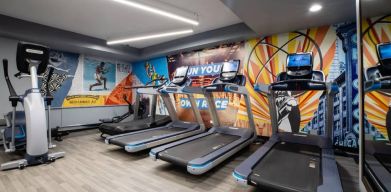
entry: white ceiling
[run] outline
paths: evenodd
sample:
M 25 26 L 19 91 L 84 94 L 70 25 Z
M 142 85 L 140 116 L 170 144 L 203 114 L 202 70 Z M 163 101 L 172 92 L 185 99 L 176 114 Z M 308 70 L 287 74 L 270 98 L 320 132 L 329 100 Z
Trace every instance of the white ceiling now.
M 158 4 L 169 11 L 175 10 L 187 16 L 194 13 L 198 14 L 199 25 L 195 26 L 175 20 L 164 17 L 119 4 L 110 0 L 7 0 L 2 0 L 0 3 L 0 14 L 9 16 L 41 24 L 106 40 L 150 34 L 193 28 L 196 33 L 136 42 L 129 44 L 131 47 L 142 48 L 194 34 L 227 26 L 242 22 L 237 16 L 219 0 L 159 0 L 151 0 Z

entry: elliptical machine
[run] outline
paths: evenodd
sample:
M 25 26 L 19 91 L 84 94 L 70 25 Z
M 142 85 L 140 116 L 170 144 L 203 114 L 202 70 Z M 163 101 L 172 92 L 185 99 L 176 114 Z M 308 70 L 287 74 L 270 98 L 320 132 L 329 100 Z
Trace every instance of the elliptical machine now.
M 18 102 L 22 103 L 24 108 L 26 127 L 26 151 L 25 158 L 1 164 L 0 169 L 3 170 L 7 170 L 17 168 L 22 169 L 27 166 L 32 165 L 36 165 L 55 161 L 57 159 L 65 156 L 65 152 L 59 152 L 48 154 L 48 149 L 49 147 L 47 134 L 48 126 L 46 116 L 44 99 L 38 87 L 38 78 L 40 74 L 44 73 L 48 65 L 49 55 L 49 48 L 44 46 L 30 43 L 20 42 L 17 47 L 16 62 L 19 73 L 15 74 L 17 78 L 31 77 L 31 88 L 26 91 L 24 95 L 17 95 L 12 85 L 8 75 L 8 60 L 3 58 L 3 64 L 5 79 L 10 93 L 9 100 L 11 103 L 13 108 L 12 117 L 12 130 L 11 143 L 9 150 L 6 152 L 11 152 L 15 151 L 14 145 L 15 141 L 15 132 L 16 134 L 15 123 L 16 109 Z M 52 100 L 50 97 L 47 101 Z M 49 81 L 50 79 L 51 73 L 49 76 Z

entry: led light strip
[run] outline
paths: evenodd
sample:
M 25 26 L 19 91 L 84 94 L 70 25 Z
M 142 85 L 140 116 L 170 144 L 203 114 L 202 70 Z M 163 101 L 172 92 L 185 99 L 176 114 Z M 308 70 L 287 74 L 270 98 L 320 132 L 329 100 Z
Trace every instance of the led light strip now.
M 150 35 L 135 37 L 128 38 L 115 40 L 107 41 L 107 43 L 108 45 L 119 44 L 132 42 L 144 40 L 150 39 L 154 39 L 156 38 L 172 36 L 185 34 L 192 33 L 193 33 L 193 30 L 191 29 L 187 30 L 186 30 L 171 32 L 163 33 Z
M 200 23 L 198 21 L 181 16 L 176 14 L 170 13 L 166 11 L 162 10 L 152 7 L 145 5 L 129 0 L 111 0 L 118 3 L 119 3 L 136 8 L 146 11 L 156 14 L 171 18 L 177 20 L 191 24 L 196 26 Z

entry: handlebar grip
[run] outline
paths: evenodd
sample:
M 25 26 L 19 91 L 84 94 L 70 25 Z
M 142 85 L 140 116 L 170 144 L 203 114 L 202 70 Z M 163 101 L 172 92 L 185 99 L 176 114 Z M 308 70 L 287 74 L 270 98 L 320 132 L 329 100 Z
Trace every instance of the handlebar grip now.
M 8 61 L 7 59 L 3 59 L 3 70 L 4 74 L 8 89 L 9 89 L 10 95 L 12 97 L 16 97 L 17 95 L 15 89 L 13 87 L 9 78 L 8 71 Z
M 15 78 L 19 78 L 22 74 L 23 73 L 19 72 L 15 74 L 14 75 Z
M 126 94 L 123 95 L 123 100 L 129 105 L 131 105 L 130 100 L 129 102 L 128 98 Z

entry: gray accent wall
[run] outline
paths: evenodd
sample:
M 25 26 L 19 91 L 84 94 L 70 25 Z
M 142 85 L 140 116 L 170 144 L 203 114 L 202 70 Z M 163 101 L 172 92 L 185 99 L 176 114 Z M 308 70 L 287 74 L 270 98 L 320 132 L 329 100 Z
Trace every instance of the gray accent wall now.
M 127 106 L 105 106 L 101 107 L 95 107 L 73 108 L 60 108 L 52 110 L 51 121 L 51 128 L 58 127 L 63 127 L 87 124 L 99 123 L 99 119 L 104 118 L 110 118 L 114 116 L 121 115 L 127 111 Z M 29 78 L 19 79 L 15 78 L 13 75 L 18 72 L 16 65 L 16 49 L 18 41 L 13 39 L 4 38 L 0 37 L 0 58 L 1 60 L 5 58 L 9 60 L 9 70 L 10 79 L 18 95 L 19 94 L 23 94 L 25 90 L 31 87 Z M 4 78 L 3 67 L 1 62 L 0 73 L 0 119 L 3 119 L 4 115 L 10 111 L 12 111 L 11 103 L 8 100 L 9 92 Z M 18 110 L 23 110 L 22 106 L 20 103 L 18 106 Z

